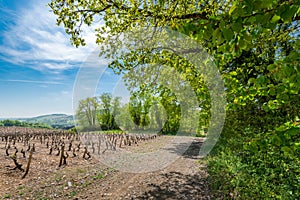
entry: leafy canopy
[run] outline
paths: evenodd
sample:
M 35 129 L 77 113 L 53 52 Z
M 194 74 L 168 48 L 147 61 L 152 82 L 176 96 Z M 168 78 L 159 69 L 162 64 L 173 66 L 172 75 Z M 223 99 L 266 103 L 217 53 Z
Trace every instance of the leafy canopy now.
M 198 42 L 213 56 L 225 83 L 225 89 L 227 93 L 227 112 L 226 123 L 217 147 L 218 153 L 209 163 L 210 173 L 214 179 L 216 191 L 221 191 L 234 198 L 245 199 L 251 197 L 255 199 L 269 199 L 280 198 L 294 199 L 299 196 L 300 176 L 299 162 L 300 152 L 299 146 L 300 80 L 300 43 L 299 38 L 300 0 L 294 0 L 85 0 L 52 0 L 49 5 L 57 18 L 58 25 L 63 25 L 70 36 L 71 43 L 77 47 L 85 44 L 82 32 L 84 26 L 96 26 L 95 33 L 101 51 L 100 55 L 113 60 L 109 65 L 117 73 L 125 73 L 136 68 L 135 66 L 153 63 L 162 63 L 172 67 L 183 74 L 190 83 L 197 95 L 198 100 L 203 113 L 199 123 L 208 124 L 210 105 L 208 89 L 205 85 L 205 80 L 199 72 L 183 59 L 164 49 L 149 49 L 129 50 L 124 54 L 120 56 L 117 52 L 124 42 L 122 36 L 124 32 L 133 31 L 140 27 L 154 27 L 158 30 L 165 27 L 185 34 Z M 140 94 L 151 91 L 160 97 L 162 106 L 174 101 L 174 94 L 162 87 L 148 87 L 144 85 L 134 85 L 137 78 L 142 74 L 134 73 L 128 78 L 129 84 L 139 88 Z M 176 109 L 169 109 L 175 111 L 173 128 L 178 124 L 177 116 L 181 110 L 173 104 Z M 191 51 L 186 49 L 187 54 Z

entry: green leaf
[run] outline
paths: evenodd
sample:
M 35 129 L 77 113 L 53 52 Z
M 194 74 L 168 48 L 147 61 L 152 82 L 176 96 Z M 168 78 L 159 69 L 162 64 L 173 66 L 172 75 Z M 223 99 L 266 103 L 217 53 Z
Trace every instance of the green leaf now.
M 258 10 L 266 8 L 268 8 L 272 7 L 273 1 L 274 0 L 257 0 L 253 2 L 253 4 L 254 8 Z
M 272 15 L 268 13 L 266 14 L 258 14 L 256 17 L 256 22 L 261 23 L 259 24 L 264 24 L 265 25 L 269 23 L 271 16 Z
M 233 39 L 234 33 L 231 29 L 232 28 L 227 28 L 229 29 L 225 28 L 223 31 L 223 35 L 225 39 L 225 40 L 229 41 Z
M 259 75 L 257 79 L 257 83 L 261 85 L 262 84 L 265 82 L 265 77 L 263 75 Z
M 296 127 L 291 127 L 293 128 L 288 129 L 286 133 L 287 134 L 291 136 L 295 136 L 299 134 L 300 134 L 300 128 Z
M 272 65 L 268 65 L 267 68 L 270 72 L 271 71 L 275 69 L 276 69 L 277 66 L 274 64 L 270 64 Z
M 276 95 L 276 92 L 274 87 L 272 87 L 271 89 L 270 87 L 269 94 L 273 96 Z
M 292 19 L 297 12 L 298 8 L 299 7 L 293 6 L 289 6 L 291 7 L 286 7 L 286 9 L 284 9 L 284 10 L 280 15 L 284 22 L 287 23 L 292 21 Z
M 257 17 L 253 16 L 251 17 L 246 21 L 251 24 L 252 24 L 256 22 L 256 18 Z
M 246 44 L 245 40 L 243 40 L 243 38 L 239 40 L 239 47 L 244 50 L 247 48 L 247 42 Z
M 277 130 L 275 131 L 282 132 L 287 130 L 290 128 L 286 125 L 284 124 L 279 127 L 275 129 Z
M 280 16 L 276 15 L 274 15 L 271 20 L 271 23 L 275 23 L 279 21 L 280 20 Z
M 213 33 L 213 41 L 218 41 L 216 42 L 220 43 L 224 40 L 222 36 L 222 33 L 218 27 Z
M 281 150 L 285 153 L 283 154 L 289 155 L 293 155 L 294 153 L 292 149 L 286 146 L 284 147 L 281 148 Z
M 255 83 L 256 81 L 256 79 L 255 78 L 251 78 L 248 80 L 248 84 Z
M 233 14 L 232 13 L 236 8 L 237 7 L 235 3 L 230 9 L 229 11 L 229 15 Z
M 241 21 L 240 17 L 237 21 L 234 21 L 236 22 L 232 24 L 232 30 L 238 33 L 239 32 L 243 29 L 242 19 Z
M 280 146 L 282 144 L 282 140 L 280 139 L 281 138 L 276 135 L 272 137 L 272 143 L 278 146 Z

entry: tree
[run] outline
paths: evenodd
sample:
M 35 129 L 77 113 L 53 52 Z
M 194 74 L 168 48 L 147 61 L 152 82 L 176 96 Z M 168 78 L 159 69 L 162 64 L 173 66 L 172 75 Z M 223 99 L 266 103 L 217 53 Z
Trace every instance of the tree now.
M 113 130 L 119 128 L 115 120 L 116 115 L 118 115 L 121 109 L 120 104 L 120 97 L 113 98 L 111 94 L 107 93 L 104 93 L 99 96 L 99 98 L 95 97 L 90 97 L 80 101 L 78 107 L 76 115 L 77 120 L 80 126 L 82 126 L 84 130 L 95 130 L 99 129 L 106 130 Z
M 98 119 L 100 123 L 104 129 L 110 129 L 112 119 L 111 118 L 111 102 L 112 98 L 110 94 L 108 93 L 103 93 L 99 98 L 101 107 L 100 108 L 98 114 Z M 104 127 L 105 126 L 107 127 Z
M 129 104 L 125 104 L 125 105 L 121 107 L 120 111 L 116 116 L 116 123 L 117 123 L 119 128 L 123 130 L 129 132 L 133 132 L 131 131 L 135 130 L 136 126 L 133 121 L 130 114 L 129 108 Z
M 117 97 L 113 98 L 111 94 L 107 93 L 103 93 L 99 98 L 99 102 L 100 106 L 98 114 L 98 120 L 102 127 L 102 129 L 107 129 L 109 130 L 118 129 L 118 125 L 117 125 L 115 120 L 115 116 L 119 114 L 120 110 L 120 97 Z
M 116 121 L 116 116 L 120 114 L 121 110 L 121 97 L 114 97 L 112 101 L 111 116 L 112 114 L 112 124 L 114 129 L 118 129 L 119 127 L 119 126 Z
M 96 98 L 94 97 L 90 97 L 80 101 L 79 102 L 78 108 L 76 113 L 76 117 L 78 121 L 81 126 L 90 128 L 91 130 L 96 128 L 100 126 L 99 125 L 97 119 L 97 112 L 99 105 Z
M 167 113 L 165 109 L 160 103 L 156 101 L 156 102 L 153 103 L 149 110 L 149 116 L 150 120 L 149 129 L 154 131 L 157 132 L 163 132 L 163 126 L 164 128 L 166 121 L 167 123 L 167 117 L 168 117 Z
M 280 98 L 283 90 L 291 91 L 291 95 L 297 99 L 298 95 L 292 95 L 299 87 L 297 70 L 289 67 L 279 69 L 282 62 L 288 61 L 292 66 L 300 52 L 292 50 L 297 48 L 298 42 L 291 42 L 296 40 L 299 16 L 298 1 L 267 1 L 257 0 L 253 2 L 248 0 L 244 1 L 199 1 L 195 0 L 191 1 L 180 0 L 175 2 L 171 1 L 127 1 L 123 0 L 107 1 L 93 1 L 89 2 L 56 0 L 49 4 L 53 11 L 58 17 L 58 24 L 63 24 L 66 30 L 71 36 L 71 41 L 75 46 L 84 45 L 84 40 L 81 36 L 81 28 L 83 24 L 90 25 L 98 18 L 103 18 L 107 28 L 101 27 L 95 30 L 97 35 L 97 43 L 103 46 L 108 44 L 109 48 L 102 49 L 102 54 L 108 57 L 117 58 L 108 65 L 117 72 L 129 70 L 137 64 L 144 64 L 158 60 L 170 63 L 178 70 L 186 70 L 185 74 L 193 84 L 195 90 L 205 90 L 204 85 L 199 83 L 199 75 L 197 71 L 189 70 L 187 64 L 175 66 L 181 59 L 165 51 L 152 49 L 143 49 L 139 51 L 132 51 L 120 57 L 113 54 L 122 42 L 121 33 L 132 30 L 137 26 L 141 27 L 150 25 L 158 28 L 167 26 L 190 36 L 204 45 L 209 53 L 213 54 L 219 68 L 222 72 L 228 91 L 228 97 L 229 107 L 236 109 L 240 106 L 244 109 L 246 99 L 258 99 L 259 105 L 254 105 L 260 110 L 264 104 L 264 111 L 272 108 L 276 104 L 289 109 L 287 102 Z M 291 89 L 279 84 L 272 84 L 273 81 L 282 83 L 288 81 L 293 83 Z M 287 76 L 278 76 L 278 80 L 274 81 L 274 75 L 281 74 L 295 74 L 291 78 Z M 275 93 L 276 99 L 267 97 L 268 93 Z M 289 115 L 291 120 L 295 117 L 297 110 L 293 115 Z M 207 97 L 207 91 L 200 93 Z M 267 82 L 261 86 L 262 81 Z M 245 64 L 242 68 L 241 63 Z M 258 80 L 253 82 L 254 78 Z

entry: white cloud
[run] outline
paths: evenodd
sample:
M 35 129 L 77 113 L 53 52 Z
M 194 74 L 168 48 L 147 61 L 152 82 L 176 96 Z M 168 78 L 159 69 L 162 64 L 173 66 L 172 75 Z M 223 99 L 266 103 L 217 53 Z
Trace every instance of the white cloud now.
M 30 7 L 22 8 L 14 18 L 14 25 L 7 25 L 6 31 L 3 32 L 3 42 L 0 46 L 0 58 L 8 62 L 16 64 L 24 64 L 29 65 L 33 68 L 39 70 L 52 70 L 54 71 L 67 69 L 80 66 L 77 64 L 84 62 L 91 51 L 94 51 L 97 47 L 95 43 L 96 38 L 92 28 L 85 28 L 85 33 L 87 45 L 86 47 L 82 47 L 76 48 L 70 45 L 69 37 L 65 34 L 63 28 L 56 26 L 56 19 L 54 15 L 46 5 L 47 1 L 32 1 L 32 6 Z M 98 27 L 102 24 L 99 22 Z

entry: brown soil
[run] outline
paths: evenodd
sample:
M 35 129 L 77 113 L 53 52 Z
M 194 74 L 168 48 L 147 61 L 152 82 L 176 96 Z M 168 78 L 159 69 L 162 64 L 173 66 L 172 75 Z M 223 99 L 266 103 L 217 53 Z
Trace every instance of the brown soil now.
M 104 165 L 92 155 L 92 158 L 87 160 L 82 158 L 82 154 L 74 158 L 68 157 L 66 166 L 58 167 L 59 159 L 55 152 L 48 156 L 49 150 L 41 145 L 36 144 L 36 152 L 34 152 L 30 169 L 28 175 L 25 179 L 21 178 L 24 173 L 17 169 L 12 170 L 15 166 L 11 158 L 5 155 L 4 143 L 0 143 L 0 194 L 3 199 L 107 199 L 111 200 L 126 199 L 211 199 L 206 179 L 207 175 L 205 165 L 200 163 L 197 154 L 201 145 L 201 139 L 195 139 L 186 153 L 174 162 L 165 168 L 158 171 L 146 173 L 127 173 L 116 170 Z M 172 139 L 172 137 L 164 136 L 148 141 L 126 148 L 133 152 L 147 152 L 155 150 L 162 147 L 164 143 Z M 21 168 L 25 169 L 28 161 L 18 153 L 18 162 L 24 165 Z M 11 155 L 15 151 L 10 148 Z M 21 144 L 18 149 L 22 149 Z M 27 157 L 30 152 L 26 152 Z

